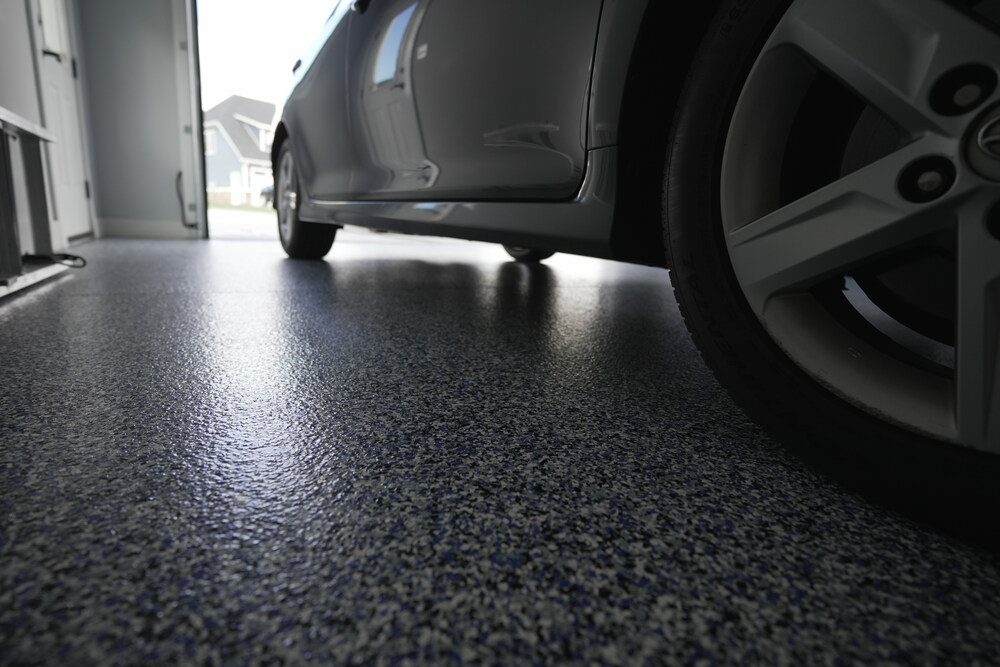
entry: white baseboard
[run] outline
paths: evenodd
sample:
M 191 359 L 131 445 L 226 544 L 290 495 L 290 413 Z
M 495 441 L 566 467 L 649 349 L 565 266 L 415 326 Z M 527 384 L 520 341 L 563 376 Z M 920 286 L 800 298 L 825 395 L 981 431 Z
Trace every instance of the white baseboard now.
M 160 239 L 197 239 L 201 237 L 196 229 L 184 227 L 179 219 L 169 220 L 160 220 L 125 218 L 98 218 L 99 237 L 104 238 L 137 238 Z

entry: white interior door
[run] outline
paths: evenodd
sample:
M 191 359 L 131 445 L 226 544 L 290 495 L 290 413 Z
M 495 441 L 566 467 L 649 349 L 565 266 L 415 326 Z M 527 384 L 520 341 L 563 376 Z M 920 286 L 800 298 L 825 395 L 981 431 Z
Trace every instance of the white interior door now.
M 53 240 L 58 247 L 66 241 L 93 232 L 88 199 L 89 188 L 82 133 L 81 117 L 77 87 L 75 57 L 67 8 L 65 0 L 31 0 L 32 22 L 35 27 L 35 44 L 41 95 L 43 125 L 56 135 L 56 142 L 47 146 L 52 197 L 50 215 L 55 225 Z

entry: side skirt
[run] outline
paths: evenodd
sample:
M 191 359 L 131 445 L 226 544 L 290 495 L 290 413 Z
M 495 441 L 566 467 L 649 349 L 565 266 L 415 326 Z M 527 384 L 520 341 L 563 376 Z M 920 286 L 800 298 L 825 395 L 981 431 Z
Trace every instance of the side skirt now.
M 537 201 L 483 202 L 477 201 L 329 201 L 310 199 L 300 206 L 299 214 L 304 221 L 359 226 L 398 232 L 451 237 L 521 246 L 612 259 L 610 238 L 614 214 L 617 173 L 617 146 L 589 150 L 584 180 L 576 196 L 568 201 L 543 202 Z

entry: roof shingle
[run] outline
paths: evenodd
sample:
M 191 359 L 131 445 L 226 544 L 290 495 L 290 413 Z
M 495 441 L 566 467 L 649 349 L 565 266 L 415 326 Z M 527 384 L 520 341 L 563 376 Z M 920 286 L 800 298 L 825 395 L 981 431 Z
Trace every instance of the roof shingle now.
M 220 123 L 235 145 L 237 150 L 243 158 L 262 160 L 270 160 L 270 152 L 260 149 L 259 143 L 255 142 L 246 129 L 246 125 L 235 116 L 241 116 L 251 119 L 265 126 L 270 126 L 275 112 L 275 105 L 270 103 L 240 96 L 234 95 L 221 102 L 204 113 L 204 121 L 216 121 Z

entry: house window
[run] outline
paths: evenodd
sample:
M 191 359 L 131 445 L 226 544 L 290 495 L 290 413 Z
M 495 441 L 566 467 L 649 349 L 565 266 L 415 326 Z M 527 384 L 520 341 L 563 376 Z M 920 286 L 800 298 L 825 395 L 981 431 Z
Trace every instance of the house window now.
M 209 156 L 217 154 L 217 135 L 215 129 L 210 129 L 204 131 L 204 145 L 205 155 Z

